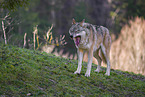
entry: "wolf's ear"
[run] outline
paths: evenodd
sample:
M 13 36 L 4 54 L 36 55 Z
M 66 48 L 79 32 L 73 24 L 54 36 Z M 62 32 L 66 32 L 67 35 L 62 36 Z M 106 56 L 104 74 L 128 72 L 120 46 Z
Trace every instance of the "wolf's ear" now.
M 73 19 L 72 24 L 76 24 L 76 22 L 74 18 Z
M 85 19 L 83 19 L 80 23 L 81 26 L 83 26 L 83 24 L 85 21 Z

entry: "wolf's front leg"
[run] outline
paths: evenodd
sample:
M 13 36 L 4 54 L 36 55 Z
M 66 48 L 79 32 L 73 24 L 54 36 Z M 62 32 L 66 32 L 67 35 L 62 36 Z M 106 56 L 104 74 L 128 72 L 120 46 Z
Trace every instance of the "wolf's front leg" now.
M 75 70 L 74 74 L 80 74 L 82 66 L 83 54 L 83 50 L 79 49 L 78 50 L 78 67 L 76 71 Z
M 89 77 L 90 75 L 92 65 L 93 55 L 93 50 L 92 50 L 88 52 L 88 59 L 87 70 L 85 74 L 86 77 Z

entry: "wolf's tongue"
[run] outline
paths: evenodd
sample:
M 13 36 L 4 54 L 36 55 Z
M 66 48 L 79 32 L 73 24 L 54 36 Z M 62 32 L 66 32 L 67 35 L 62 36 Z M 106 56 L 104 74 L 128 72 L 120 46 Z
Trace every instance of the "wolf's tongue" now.
M 75 42 L 78 47 L 80 41 L 80 37 L 76 37 L 76 41 Z

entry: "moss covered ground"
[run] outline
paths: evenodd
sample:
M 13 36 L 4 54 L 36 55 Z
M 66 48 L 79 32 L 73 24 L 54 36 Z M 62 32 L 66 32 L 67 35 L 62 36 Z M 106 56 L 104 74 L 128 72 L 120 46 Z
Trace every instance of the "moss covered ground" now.
M 88 78 L 84 76 L 86 69 L 86 63 L 83 63 L 82 71 L 80 75 L 75 75 L 72 73 L 76 70 L 77 66 L 77 60 L 73 60 L 67 59 L 43 52 L 31 50 L 24 49 L 9 45 L 5 45 L 1 44 L 0 47 L 0 96 L 6 96 L 10 97 L 15 96 L 13 97 L 29 96 L 42 97 L 40 96 L 46 97 L 44 96 L 51 97 L 57 96 L 66 97 L 120 97 L 118 96 L 125 97 L 141 97 L 145 96 L 145 76 L 129 72 L 125 72 L 117 70 L 111 70 L 111 76 L 106 76 L 104 75 L 106 70 L 106 68 L 102 68 L 103 70 L 99 73 L 95 73 L 94 70 L 98 67 L 94 64 L 93 63 L 91 74 L 92 75 Z

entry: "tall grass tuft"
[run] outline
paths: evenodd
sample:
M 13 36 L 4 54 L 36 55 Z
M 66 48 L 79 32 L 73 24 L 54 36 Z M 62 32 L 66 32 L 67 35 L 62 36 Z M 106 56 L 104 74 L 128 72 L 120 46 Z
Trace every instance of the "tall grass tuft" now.
M 116 69 L 120 69 L 126 71 L 134 72 L 135 73 L 139 73 L 145 75 L 145 20 L 138 17 L 137 16 L 134 20 L 130 20 L 128 25 L 126 25 L 122 28 L 121 33 L 119 37 L 116 41 L 112 43 L 111 52 L 111 60 L 112 68 Z

